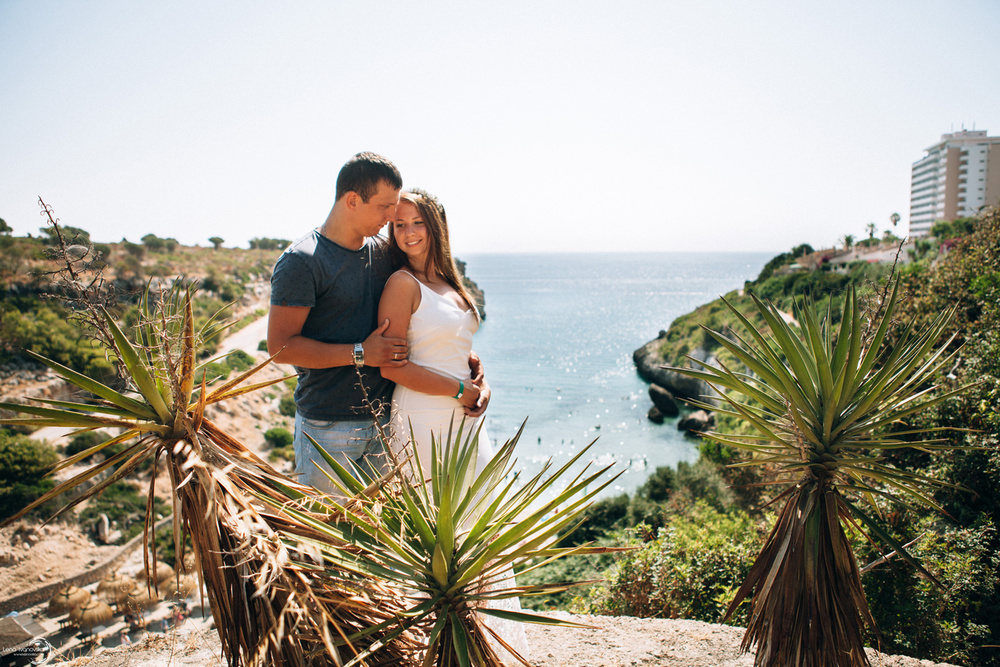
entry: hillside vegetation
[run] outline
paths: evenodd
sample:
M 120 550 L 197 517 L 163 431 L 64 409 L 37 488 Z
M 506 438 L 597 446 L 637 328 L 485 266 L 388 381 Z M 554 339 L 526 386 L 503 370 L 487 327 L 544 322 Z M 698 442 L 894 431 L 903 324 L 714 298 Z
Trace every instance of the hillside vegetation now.
M 199 320 L 203 321 L 228 303 L 249 305 L 263 296 L 275 259 L 286 242 L 277 240 L 254 249 L 186 247 L 173 240 L 147 235 L 137 244 L 124 239 L 118 243 L 91 243 L 89 232 L 69 226 L 61 228 L 66 249 L 93 281 L 97 274 L 108 309 L 125 321 L 133 319 L 136 302 L 146 285 L 169 286 L 176 278 L 201 285 L 196 304 Z M 34 366 L 23 350 L 30 350 L 77 370 L 110 381 L 115 375 L 114 365 L 92 346 L 90 334 L 73 318 L 72 296 L 53 284 L 53 275 L 63 264 L 57 257 L 58 241 L 47 226 L 39 237 L 16 237 L 0 234 L 0 365 Z

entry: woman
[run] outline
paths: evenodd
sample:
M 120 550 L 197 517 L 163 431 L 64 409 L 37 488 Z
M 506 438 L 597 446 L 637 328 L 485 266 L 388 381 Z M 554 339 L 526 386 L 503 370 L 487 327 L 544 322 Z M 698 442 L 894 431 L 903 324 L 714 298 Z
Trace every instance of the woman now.
M 429 195 L 421 191 L 402 192 L 390 235 L 390 253 L 395 264 L 403 267 L 388 278 L 379 306 L 379 322 L 390 321 L 384 336 L 407 338 L 409 345 L 408 364 L 396 368 L 382 367 L 383 376 L 397 384 L 392 398 L 391 424 L 393 453 L 404 454 L 404 445 L 412 438 L 426 478 L 429 474 L 431 433 L 439 439 L 464 421 L 464 433 L 479 427 L 478 420 L 466 417 L 466 410 L 477 406 L 481 389 L 471 381 L 469 362 L 473 335 L 479 327 L 479 314 L 472 299 L 461 283 L 450 250 L 444 209 Z M 482 433 L 477 471 L 491 456 L 488 437 Z
M 478 312 L 472 299 L 461 283 L 450 249 L 445 211 L 438 201 L 424 191 L 402 192 L 390 233 L 390 254 L 401 268 L 390 277 L 381 296 L 378 321 L 391 323 L 384 336 L 407 338 L 409 348 L 408 363 L 401 367 L 382 367 L 382 375 L 396 383 L 392 399 L 390 445 L 396 457 L 407 456 L 407 443 L 415 449 L 421 464 L 423 480 L 430 476 L 432 434 L 439 443 L 464 422 L 463 435 L 480 428 L 479 419 L 468 417 L 465 410 L 477 407 L 480 389 L 471 381 L 469 363 L 473 335 L 480 325 Z M 520 654 L 527 657 L 527 640 L 521 623 L 484 617 L 487 624 Z M 480 433 L 475 472 L 480 473 L 493 455 L 484 428 Z M 521 610 L 517 598 L 500 600 L 492 606 L 513 611 Z M 505 588 L 516 586 L 511 572 L 491 585 Z M 508 664 L 515 664 L 514 658 L 498 645 L 493 646 Z

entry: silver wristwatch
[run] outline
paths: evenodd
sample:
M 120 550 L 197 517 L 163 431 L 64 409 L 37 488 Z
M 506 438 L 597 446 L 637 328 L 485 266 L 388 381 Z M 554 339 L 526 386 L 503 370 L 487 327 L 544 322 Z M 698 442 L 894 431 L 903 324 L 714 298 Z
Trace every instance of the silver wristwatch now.
M 359 342 L 354 344 L 353 358 L 355 366 L 360 367 L 364 365 L 364 350 L 362 345 L 363 344 Z

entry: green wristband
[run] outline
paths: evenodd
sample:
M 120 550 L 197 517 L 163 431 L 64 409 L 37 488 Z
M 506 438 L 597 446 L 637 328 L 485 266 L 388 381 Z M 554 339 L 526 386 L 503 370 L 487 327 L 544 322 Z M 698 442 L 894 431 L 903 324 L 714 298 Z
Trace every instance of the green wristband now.
M 458 393 L 452 398 L 458 399 L 461 399 L 464 393 L 464 381 L 460 380 L 460 385 Z

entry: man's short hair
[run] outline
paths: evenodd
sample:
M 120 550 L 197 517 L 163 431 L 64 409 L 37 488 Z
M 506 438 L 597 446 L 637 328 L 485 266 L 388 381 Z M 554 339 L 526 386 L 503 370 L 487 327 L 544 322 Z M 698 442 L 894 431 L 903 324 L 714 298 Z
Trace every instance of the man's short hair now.
M 340 171 L 336 183 L 336 201 L 348 192 L 356 192 L 366 204 L 372 196 L 376 193 L 379 183 L 383 181 L 398 190 L 402 188 L 402 179 L 398 170 L 392 162 L 386 158 L 371 152 L 360 152 L 347 161 Z

